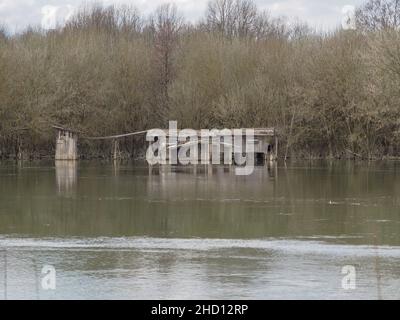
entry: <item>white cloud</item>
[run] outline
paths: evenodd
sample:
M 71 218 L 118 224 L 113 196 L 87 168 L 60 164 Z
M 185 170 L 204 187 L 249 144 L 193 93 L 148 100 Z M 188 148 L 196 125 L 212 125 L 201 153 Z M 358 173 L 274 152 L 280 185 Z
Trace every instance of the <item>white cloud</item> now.
M 257 0 L 258 6 L 269 10 L 274 15 L 283 15 L 293 19 L 296 18 L 307 22 L 314 27 L 320 30 L 328 30 L 341 25 L 343 19 L 343 15 L 342 11 L 343 7 L 355 7 L 365 2 L 367 0 L 333 0 L 329 1 L 313 0 L 283 0 L 279 1 L 267 0 Z

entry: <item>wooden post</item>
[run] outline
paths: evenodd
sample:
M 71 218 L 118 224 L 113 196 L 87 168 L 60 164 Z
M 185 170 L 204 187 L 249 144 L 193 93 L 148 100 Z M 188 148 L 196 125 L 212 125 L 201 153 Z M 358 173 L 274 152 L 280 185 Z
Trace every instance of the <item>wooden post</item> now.
M 271 149 L 270 144 L 267 142 L 265 146 L 264 161 L 264 163 L 267 163 L 269 159 L 267 158 L 269 158 L 269 154 Z
M 212 164 L 213 162 L 213 149 L 212 138 L 210 138 L 210 141 L 208 147 L 208 154 L 209 164 Z
M 278 138 L 275 132 L 275 161 L 279 160 L 278 159 Z
M 17 141 L 17 145 L 16 160 L 23 160 L 23 158 L 22 145 L 21 138 L 18 134 Z
M 113 160 L 117 160 L 119 157 L 119 143 L 117 139 L 114 139 L 112 143 L 113 153 Z
M 261 137 L 259 138 L 258 139 L 258 143 L 259 145 L 258 150 L 256 147 L 258 153 L 262 154 L 262 159 L 264 164 L 267 162 L 269 147 L 268 137 Z

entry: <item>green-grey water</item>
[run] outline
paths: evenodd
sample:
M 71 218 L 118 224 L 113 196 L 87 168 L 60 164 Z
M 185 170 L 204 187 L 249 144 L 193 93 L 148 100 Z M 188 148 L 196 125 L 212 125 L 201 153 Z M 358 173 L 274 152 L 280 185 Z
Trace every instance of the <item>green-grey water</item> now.
M 297 163 L 267 167 L 257 167 L 253 175 L 246 177 L 235 176 L 235 171 L 228 167 L 155 167 L 151 170 L 144 164 L 60 163 L 19 164 L 5 163 L 0 165 L 0 299 L 400 299 L 400 162 L 368 163 L 341 162 L 325 163 Z M 45 264 L 56 268 L 56 290 L 43 290 L 41 269 Z M 352 265 L 356 271 L 355 289 L 343 288 L 342 268 Z

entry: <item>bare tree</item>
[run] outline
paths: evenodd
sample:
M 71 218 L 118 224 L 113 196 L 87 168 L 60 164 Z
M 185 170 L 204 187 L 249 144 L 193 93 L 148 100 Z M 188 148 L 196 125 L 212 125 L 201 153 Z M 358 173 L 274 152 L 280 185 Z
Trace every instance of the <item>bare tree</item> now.
M 259 40 L 264 40 L 270 38 L 288 38 L 290 33 L 285 20 L 282 18 L 272 18 L 267 10 L 257 14 L 257 16 L 254 22 L 253 31 L 255 37 Z
M 235 11 L 234 0 L 215 0 L 208 3 L 207 16 L 207 25 L 211 31 L 215 31 L 227 36 L 233 36 L 233 32 L 235 21 Z
M 7 32 L 6 27 L 0 24 L 0 41 L 6 40 L 7 38 Z
M 257 21 L 258 13 L 257 7 L 253 1 L 254 0 L 214 0 L 209 2 L 206 17 L 207 15 L 207 23 L 209 30 L 218 32 L 229 38 L 236 36 L 242 37 L 247 36 L 253 33 Z
M 116 8 L 113 6 L 103 7 L 101 4 L 95 3 L 94 4 L 86 5 L 79 10 L 66 24 L 66 28 L 76 30 L 83 30 L 104 31 L 108 33 L 115 33 L 118 27 L 118 23 L 117 19 Z
M 244 37 L 248 36 L 254 32 L 254 27 L 257 20 L 258 12 L 257 6 L 255 4 L 252 0 L 236 0 L 236 25 L 235 29 L 237 36 Z
M 300 39 L 304 39 L 304 38 L 314 34 L 316 33 L 311 29 L 309 25 L 301 21 L 296 21 L 295 23 L 291 25 L 290 30 L 288 33 L 290 34 L 290 39 L 295 40 Z
M 103 136 L 164 126 L 169 119 L 175 119 L 185 127 L 201 128 L 220 127 L 255 127 L 274 126 L 280 129 L 287 156 L 342 156 L 346 151 L 365 157 L 388 155 L 400 156 L 400 35 L 398 28 L 398 10 L 396 1 L 370 1 L 359 11 L 367 30 L 379 30 L 379 33 L 337 31 L 323 34 L 310 30 L 307 25 L 269 16 L 267 12 L 259 12 L 251 0 L 213 0 L 209 5 L 203 24 L 190 27 L 185 24 L 176 7 L 171 5 L 161 6 L 148 20 L 144 20 L 135 9 L 124 7 L 87 7 L 78 12 L 65 26 L 58 26 L 52 33 L 30 27 L 18 35 L 0 31 L 0 155 L 11 156 L 22 146 L 24 151 L 33 155 L 36 149 L 52 154 L 53 133 L 49 129 L 51 124 L 58 123 L 75 128 L 88 136 Z M 98 145 L 82 141 L 81 152 L 88 157 L 106 154 L 109 145 Z M 131 155 L 143 142 L 128 139 L 121 146 Z M 16 136 L 15 128 L 29 128 L 29 132 L 20 137 Z
M 400 26 L 400 0 L 369 0 L 368 2 L 360 7 L 356 11 L 356 24 L 359 29 L 366 31 L 374 31 L 390 29 L 398 29 Z
M 121 31 L 131 33 L 138 33 L 142 31 L 144 24 L 144 23 L 139 12 L 135 7 L 127 6 L 122 6 L 117 9 L 118 20 L 118 24 Z
M 168 89 L 173 77 L 173 55 L 178 39 L 179 34 L 182 29 L 184 24 L 184 20 L 179 14 L 176 5 L 166 4 L 157 8 L 155 14 L 151 19 L 151 26 L 154 32 L 155 54 L 157 70 L 160 78 L 160 82 L 161 94 L 159 104 L 161 113 L 165 113 L 168 112 L 169 104 Z

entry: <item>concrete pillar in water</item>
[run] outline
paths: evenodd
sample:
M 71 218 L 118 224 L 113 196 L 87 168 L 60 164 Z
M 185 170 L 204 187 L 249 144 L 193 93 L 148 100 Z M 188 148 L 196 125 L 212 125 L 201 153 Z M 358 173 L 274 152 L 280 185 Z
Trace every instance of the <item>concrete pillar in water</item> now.
M 54 127 L 57 131 L 56 148 L 55 160 L 67 161 L 74 160 L 78 160 L 78 156 L 77 145 L 78 138 L 77 133 L 70 130 L 58 127 Z

